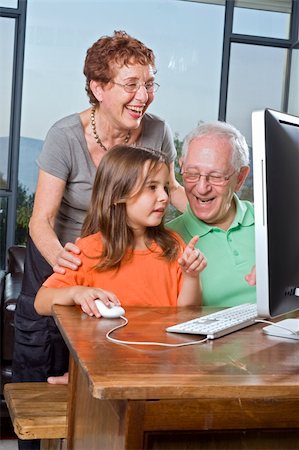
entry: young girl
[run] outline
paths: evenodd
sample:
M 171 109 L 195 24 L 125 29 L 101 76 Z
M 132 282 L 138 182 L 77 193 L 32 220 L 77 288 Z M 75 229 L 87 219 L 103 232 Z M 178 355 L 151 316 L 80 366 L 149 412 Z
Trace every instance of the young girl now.
M 93 188 L 91 204 L 82 229 L 82 237 L 76 244 L 80 249 L 82 262 L 77 271 L 67 269 L 65 275 L 55 273 L 47 279 L 38 292 L 35 301 L 36 311 L 42 315 L 51 315 L 52 304 L 71 305 L 78 304 L 87 315 L 101 317 L 94 300 L 99 299 L 108 306 L 112 304 L 127 306 L 183 306 L 200 304 L 201 296 L 199 274 L 206 266 L 206 259 L 195 247 L 198 237 L 194 237 L 186 247 L 178 235 L 164 227 L 163 220 L 168 202 L 169 164 L 160 152 L 142 148 L 123 146 L 117 146 L 108 152 L 103 158 L 98 168 Z

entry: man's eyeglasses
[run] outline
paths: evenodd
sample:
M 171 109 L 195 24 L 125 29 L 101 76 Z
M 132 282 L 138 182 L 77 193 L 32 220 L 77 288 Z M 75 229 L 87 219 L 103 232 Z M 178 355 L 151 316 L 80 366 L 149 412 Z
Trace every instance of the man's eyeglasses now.
M 181 174 L 186 182 L 193 183 L 198 183 L 201 177 L 205 177 L 206 178 L 206 182 L 212 185 L 218 186 L 222 186 L 226 185 L 229 180 L 236 172 L 235 170 L 232 174 L 226 176 L 222 175 L 214 174 L 206 174 L 206 175 L 195 172 L 182 171 Z
M 135 93 L 139 90 L 141 86 L 144 86 L 147 92 L 149 93 L 153 93 L 157 91 L 160 86 L 158 83 L 151 81 L 143 83 L 139 82 L 131 82 L 123 84 L 113 81 L 111 81 L 112 83 L 121 87 L 128 93 Z

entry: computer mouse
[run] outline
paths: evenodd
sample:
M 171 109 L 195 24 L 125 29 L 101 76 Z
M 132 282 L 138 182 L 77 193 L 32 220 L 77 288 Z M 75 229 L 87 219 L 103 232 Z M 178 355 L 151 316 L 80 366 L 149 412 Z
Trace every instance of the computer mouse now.
M 125 310 L 120 306 L 112 305 L 114 306 L 109 307 L 105 305 L 100 299 L 94 301 L 102 317 L 111 319 L 114 318 L 118 318 L 121 316 L 125 315 Z

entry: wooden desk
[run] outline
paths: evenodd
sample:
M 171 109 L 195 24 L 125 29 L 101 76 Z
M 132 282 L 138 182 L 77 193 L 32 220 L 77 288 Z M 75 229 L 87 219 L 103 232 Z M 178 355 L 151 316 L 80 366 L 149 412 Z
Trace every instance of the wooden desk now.
M 68 449 L 72 450 L 175 449 L 260 449 L 299 450 L 299 342 L 267 336 L 262 333 L 263 324 L 257 324 L 219 339 L 198 345 L 178 348 L 129 346 L 110 343 L 105 336 L 106 332 L 122 321 L 91 318 L 82 313 L 78 307 L 55 306 L 54 311 L 55 319 L 71 352 L 70 367 L 70 401 L 68 433 Z M 200 315 L 196 309 L 148 308 L 127 308 L 129 324 L 114 334 L 118 339 L 177 343 L 199 338 L 165 333 L 165 327 Z

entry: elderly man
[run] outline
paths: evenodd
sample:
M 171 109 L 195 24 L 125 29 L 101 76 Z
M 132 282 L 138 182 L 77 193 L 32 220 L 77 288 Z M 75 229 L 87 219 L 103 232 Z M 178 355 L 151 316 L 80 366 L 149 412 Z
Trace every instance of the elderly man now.
M 200 125 L 186 137 L 180 162 L 184 184 L 189 203 L 185 213 L 168 223 L 169 227 L 178 232 L 187 243 L 195 235 L 200 235 L 197 247 L 207 256 L 208 266 L 200 275 L 203 292 L 203 304 L 207 306 L 218 306 L 227 307 L 255 301 L 254 271 L 250 273 L 255 261 L 254 240 L 254 212 L 253 205 L 247 201 L 241 201 L 236 194 L 243 184 L 249 172 L 249 152 L 245 139 L 237 129 L 224 122 L 213 122 Z

